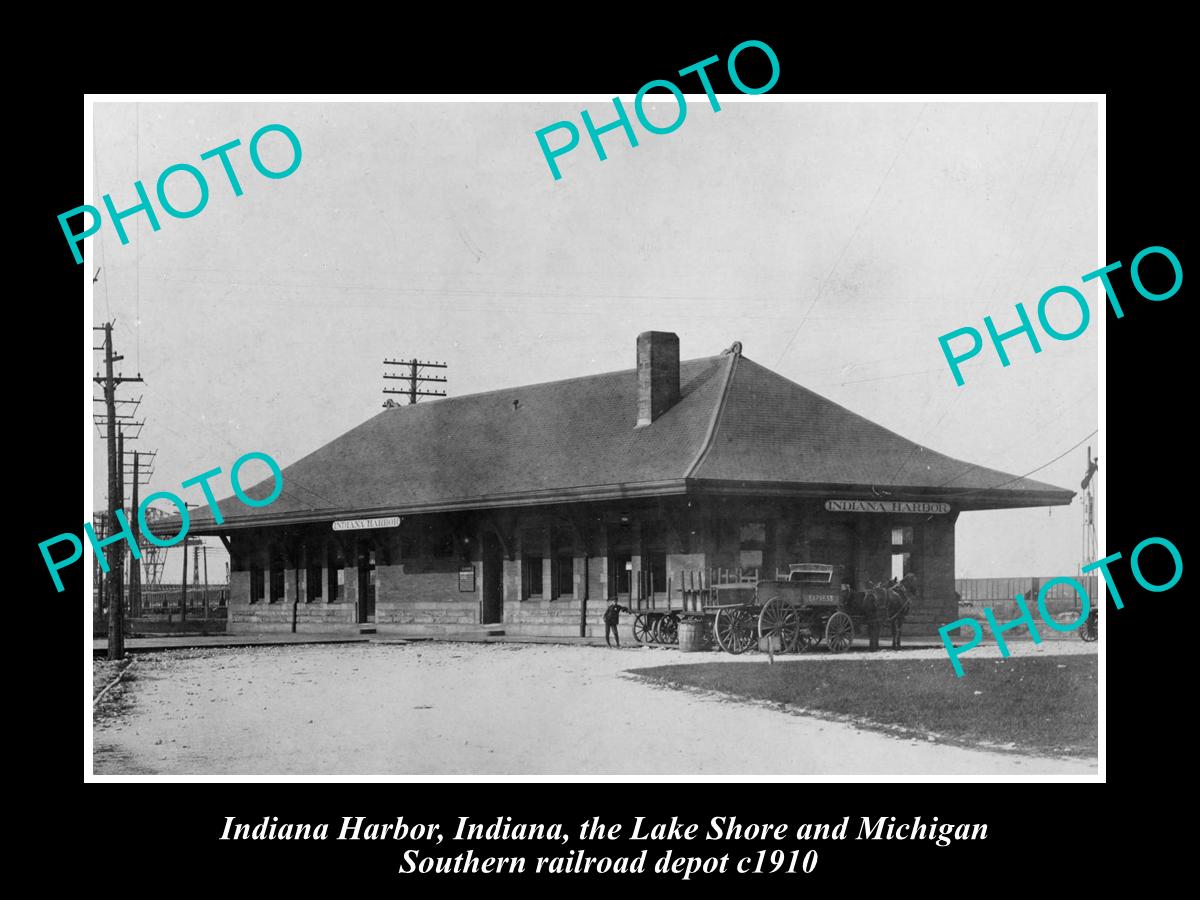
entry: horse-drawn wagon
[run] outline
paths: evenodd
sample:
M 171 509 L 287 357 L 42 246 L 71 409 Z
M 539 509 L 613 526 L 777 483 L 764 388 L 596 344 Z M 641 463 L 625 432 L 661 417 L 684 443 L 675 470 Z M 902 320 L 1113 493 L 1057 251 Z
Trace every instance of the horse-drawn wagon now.
M 757 646 L 772 653 L 802 652 L 824 643 L 832 653 L 842 653 L 853 645 L 857 631 L 865 627 L 878 627 L 885 618 L 892 624 L 893 646 L 899 647 L 899 627 L 908 608 L 911 580 L 907 586 L 874 584 L 869 591 L 853 591 L 844 582 L 844 567 L 818 563 L 795 563 L 771 580 L 759 580 L 757 570 L 730 572 L 715 570 L 702 572 L 699 578 L 684 572 L 682 591 L 683 608 L 635 610 L 634 636 L 641 643 L 678 644 L 681 623 L 688 623 L 690 632 L 711 637 L 720 649 L 738 655 Z
M 842 592 L 842 567 L 812 563 L 791 564 L 785 578 L 759 581 L 749 591 L 741 589 L 742 596 L 734 598 L 735 591 L 723 591 L 722 601 L 714 609 L 713 632 L 718 645 L 727 652 L 739 654 L 757 645 L 773 652 L 797 652 L 814 647 L 824 641 L 832 652 L 842 652 L 854 644 L 855 622 Z

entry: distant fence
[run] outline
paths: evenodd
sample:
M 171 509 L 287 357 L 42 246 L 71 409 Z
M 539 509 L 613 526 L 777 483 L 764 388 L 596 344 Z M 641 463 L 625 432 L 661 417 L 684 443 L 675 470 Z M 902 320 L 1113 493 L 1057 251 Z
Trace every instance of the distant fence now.
M 956 579 L 955 586 L 961 602 L 987 605 L 1002 602 L 1013 602 L 1015 595 L 1020 594 L 1035 603 L 1042 585 L 1058 576 L 985 579 Z M 1047 600 L 1078 602 L 1077 592 L 1070 584 L 1060 583 L 1051 587 L 1047 594 Z M 1097 575 L 1073 575 L 1068 576 L 1081 583 L 1087 591 L 1090 601 L 1094 603 L 1097 597 Z
M 139 603 L 132 602 L 126 586 L 124 607 L 127 616 L 136 618 L 173 617 L 181 617 L 181 585 L 157 585 L 151 588 L 142 589 Z M 196 587 L 189 585 L 187 593 L 187 618 L 205 618 L 206 611 L 208 618 L 226 618 L 229 599 L 229 586 Z M 93 591 L 93 608 L 98 614 L 100 610 L 100 593 Z

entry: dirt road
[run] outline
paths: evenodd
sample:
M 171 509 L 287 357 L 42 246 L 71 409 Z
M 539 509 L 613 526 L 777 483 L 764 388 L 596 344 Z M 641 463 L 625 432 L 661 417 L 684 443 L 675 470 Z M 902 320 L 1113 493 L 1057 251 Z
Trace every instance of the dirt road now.
M 841 775 L 1095 774 L 1096 760 L 1049 759 L 988 752 L 892 736 L 740 702 L 650 686 L 624 674 L 626 669 L 672 663 L 731 660 L 727 654 L 547 645 L 421 643 L 214 649 L 148 654 L 140 658 L 112 700 L 106 697 L 95 720 L 94 763 L 96 774 L 297 775 L 635 775 L 651 773 Z M 1095 653 L 1095 645 L 1019 645 L 1018 653 Z M 776 665 L 820 666 L 823 654 L 777 660 Z M 930 650 L 902 654 L 908 658 L 945 652 Z M 971 652 L 983 656 L 997 651 L 986 647 Z

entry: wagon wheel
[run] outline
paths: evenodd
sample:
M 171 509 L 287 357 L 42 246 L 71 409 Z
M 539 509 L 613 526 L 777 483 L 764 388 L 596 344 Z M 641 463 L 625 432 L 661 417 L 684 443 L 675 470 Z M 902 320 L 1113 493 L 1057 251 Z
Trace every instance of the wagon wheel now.
M 726 652 L 730 652 L 725 641 L 726 634 L 731 634 L 729 617 L 724 609 L 718 609 L 713 620 L 712 628 L 714 639 L 719 649 Z
M 664 615 L 658 620 L 657 635 L 657 639 L 661 642 L 667 644 L 678 644 L 678 618 L 673 615 Z
M 853 621 L 849 615 L 843 611 L 837 611 L 828 619 L 825 629 L 825 637 L 827 644 L 832 652 L 837 653 L 845 651 L 852 645 L 854 637 Z
M 758 619 L 758 634 L 760 639 L 778 636 L 780 652 L 793 652 L 795 643 L 802 629 L 798 613 L 795 608 L 778 597 L 771 597 L 763 607 Z
M 717 642 L 721 649 L 735 655 L 743 653 L 754 644 L 754 630 L 755 624 L 753 615 L 746 607 L 731 607 L 718 610 L 714 626 L 714 632 Z
M 1080 637 L 1086 642 L 1095 642 L 1098 638 L 1098 614 L 1094 611 L 1089 614 L 1080 630 Z
M 730 653 L 739 654 L 753 648 L 756 643 L 756 617 L 753 609 L 746 607 L 737 607 L 732 611 L 734 615 L 731 620 L 733 636 Z
M 653 639 L 653 630 L 648 621 L 646 616 L 642 614 L 636 614 L 633 624 L 633 634 L 636 641 L 642 644 L 650 643 Z

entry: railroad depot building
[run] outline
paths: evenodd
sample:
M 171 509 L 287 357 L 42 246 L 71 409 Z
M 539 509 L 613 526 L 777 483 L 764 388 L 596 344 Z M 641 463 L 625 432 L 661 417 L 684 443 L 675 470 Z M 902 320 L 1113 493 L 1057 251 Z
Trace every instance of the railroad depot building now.
M 218 526 L 207 507 L 195 512 L 191 531 L 221 537 L 231 555 L 229 631 L 360 631 L 431 634 L 478 630 L 533 635 L 602 635 L 601 613 L 610 597 L 634 608 L 681 606 L 681 589 L 712 568 L 758 570 L 767 579 L 796 561 L 839 564 L 854 588 L 912 572 L 921 586 L 905 632 L 926 635 L 955 618 L 955 523 L 961 511 L 1069 504 L 1074 492 L 946 457 L 885 429 L 750 360 L 736 343 L 720 355 L 681 362 L 676 334 L 648 331 L 637 338 L 637 368 L 387 409 L 283 470 L 283 493 L 266 507 L 250 508 L 231 497 L 218 504 L 225 520 Z M 262 500 L 275 486 L 270 478 L 246 493 Z

